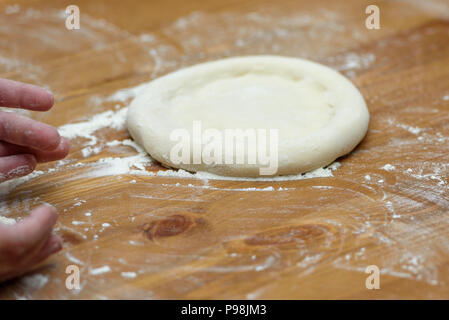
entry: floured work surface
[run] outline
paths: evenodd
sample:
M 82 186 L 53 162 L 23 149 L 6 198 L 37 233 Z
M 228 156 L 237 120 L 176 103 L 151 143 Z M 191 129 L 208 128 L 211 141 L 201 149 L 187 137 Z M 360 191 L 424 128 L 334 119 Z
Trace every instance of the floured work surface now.
M 449 9 L 445 1 L 380 1 L 381 27 L 378 31 L 365 29 L 365 7 L 372 3 L 361 1 L 316 1 L 311 4 L 305 1 L 244 1 L 187 3 L 173 0 L 149 5 L 134 0 L 124 8 L 104 2 L 81 1 L 81 30 L 66 31 L 64 10 L 57 1 L 28 4 L 2 4 L 0 8 L 0 76 L 47 86 L 56 94 L 56 105 L 50 112 L 31 116 L 59 127 L 62 134 L 71 138 L 72 150 L 67 160 L 43 165 L 29 178 L 1 185 L 2 213 L 11 218 L 23 218 L 29 209 L 44 201 L 56 206 L 60 214 L 56 232 L 64 238 L 64 249 L 27 276 L 0 286 L 0 298 L 320 298 L 447 298 L 449 250 L 449 189 L 448 184 L 449 118 Z M 333 167 L 317 172 L 314 179 L 282 179 L 275 181 L 218 180 L 166 170 L 153 162 L 133 144 L 123 126 L 125 108 L 144 82 L 185 66 L 225 57 L 246 54 L 277 54 L 311 59 L 337 69 L 352 80 L 365 97 L 371 114 L 370 128 L 366 138 L 356 150 Z M 72 291 L 65 289 L 66 269 L 70 264 L 79 266 L 81 273 L 81 289 Z M 365 268 L 374 264 L 380 268 L 380 290 L 367 290 Z

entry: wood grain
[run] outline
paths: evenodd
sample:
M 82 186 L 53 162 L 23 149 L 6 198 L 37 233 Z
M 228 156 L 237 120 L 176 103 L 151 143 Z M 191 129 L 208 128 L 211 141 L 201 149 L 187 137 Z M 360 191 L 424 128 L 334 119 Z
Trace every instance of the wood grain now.
M 447 287 L 449 280 L 449 195 L 448 191 L 449 147 L 449 7 L 446 1 L 378 1 L 381 13 L 381 29 L 367 30 L 364 23 L 367 1 L 275 1 L 126 1 L 77 1 L 81 11 L 81 30 L 66 31 L 62 12 L 71 1 L 40 1 L 3 1 L 0 5 L 0 76 L 50 87 L 56 95 L 56 107 L 44 114 L 31 113 L 32 117 L 56 126 L 82 121 L 100 112 L 126 106 L 129 101 L 113 101 L 106 98 L 120 89 L 131 87 L 185 66 L 222 57 L 250 54 L 276 54 L 308 58 L 335 68 L 352 80 L 366 99 L 371 115 L 369 133 L 354 152 L 338 161 L 343 165 L 329 178 L 274 182 L 200 180 L 153 176 L 109 175 L 96 177 L 84 166 L 64 166 L 49 173 L 55 164 L 43 165 L 38 169 L 47 172 L 19 186 L 2 199 L 2 208 L 12 217 L 24 217 L 30 209 L 42 201 L 56 205 L 60 214 L 56 232 L 64 238 L 64 249 L 25 277 L 0 285 L 0 298 L 63 299 L 133 298 L 138 299 L 260 299 L 449 298 Z M 100 153 L 84 158 L 81 151 L 87 145 L 84 139 L 73 140 L 68 164 L 87 164 L 103 158 L 135 155 L 135 149 L 126 146 L 106 147 L 105 142 L 130 138 L 125 130 L 104 129 L 96 133 L 102 148 Z M 70 291 L 65 288 L 66 266 L 77 264 L 81 271 L 81 291 Z M 381 290 L 367 290 L 365 267 L 376 264 L 381 270 Z M 91 271 L 107 265 L 111 272 L 97 275 Z M 163 170 L 156 163 L 146 170 Z M 130 278 L 126 272 L 135 272 L 136 278 Z M 271 186 L 275 191 L 259 190 Z M 11 5 L 20 4 L 18 12 Z

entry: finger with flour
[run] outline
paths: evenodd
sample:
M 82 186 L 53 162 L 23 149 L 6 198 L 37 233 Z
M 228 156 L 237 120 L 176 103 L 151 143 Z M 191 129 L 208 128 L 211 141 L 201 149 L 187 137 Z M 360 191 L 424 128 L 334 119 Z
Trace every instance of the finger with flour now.
M 52 94 L 46 90 L 37 86 L 6 79 L 0 79 L 0 107 L 7 107 L 20 108 L 38 111 L 47 111 L 54 105 L 54 98 Z
M 54 150 L 59 146 L 61 138 L 57 130 L 51 126 L 14 113 L 4 112 L 0 112 L 0 140 L 13 144 L 40 150 Z
M 17 155 L 13 155 L 0 158 L 0 182 L 19 177 L 27 175 L 35 169 L 37 161 L 33 154 L 19 154 Z
M 43 151 L 27 147 L 20 146 L 0 141 L 0 157 L 2 157 L 19 154 L 32 154 L 36 159 L 38 163 L 53 161 L 62 159 L 66 157 L 69 152 L 70 148 L 69 142 L 66 138 L 62 137 L 60 143 L 56 149 L 49 151 Z

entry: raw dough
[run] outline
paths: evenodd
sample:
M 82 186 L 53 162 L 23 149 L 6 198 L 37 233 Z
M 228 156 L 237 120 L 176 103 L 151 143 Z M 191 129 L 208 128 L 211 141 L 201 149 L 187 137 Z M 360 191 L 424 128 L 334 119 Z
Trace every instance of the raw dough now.
M 272 175 L 285 175 L 302 173 L 331 164 L 335 159 L 348 153 L 362 140 L 366 133 L 369 120 L 369 114 L 363 97 L 352 83 L 337 72 L 327 67 L 307 60 L 275 56 L 248 56 L 225 59 L 201 64 L 177 71 L 150 82 L 132 102 L 128 110 L 127 125 L 131 136 L 154 158 L 166 166 L 185 169 L 191 171 L 206 171 L 220 175 L 253 177 L 260 176 L 260 168 L 268 165 L 257 160 L 256 164 L 230 164 L 184 163 L 173 163 L 169 153 L 178 142 L 169 138 L 174 129 L 186 129 L 194 140 L 193 121 L 201 121 L 201 129 L 214 128 L 223 133 L 225 129 L 278 129 L 278 170 Z M 201 141 L 203 149 L 208 143 Z

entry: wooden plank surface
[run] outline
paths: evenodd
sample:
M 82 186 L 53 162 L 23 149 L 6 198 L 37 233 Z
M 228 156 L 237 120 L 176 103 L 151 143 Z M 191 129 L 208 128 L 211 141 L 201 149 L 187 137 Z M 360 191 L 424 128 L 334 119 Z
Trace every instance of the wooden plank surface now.
M 23 278 L 0 285 L 0 298 L 63 299 L 130 298 L 144 299 L 264 298 L 285 299 L 310 298 L 449 298 L 449 186 L 449 3 L 445 1 L 377 1 L 381 15 L 381 29 L 372 31 L 365 28 L 365 8 L 371 1 L 292 1 L 288 0 L 208 1 L 76 1 L 81 11 L 81 30 L 67 31 L 64 26 L 64 9 L 71 1 L 1 1 L 0 9 L 0 76 L 46 86 L 56 94 L 55 108 L 44 114 L 30 113 L 32 117 L 56 126 L 84 121 L 96 114 L 125 107 L 129 101 L 116 93 L 185 66 L 223 57 L 250 54 L 275 54 L 308 58 L 335 68 L 350 78 L 365 96 L 371 115 L 369 133 L 357 149 L 339 161 L 341 165 L 331 177 L 291 181 L 208 181 L 105 171 L 100 159 L 115 157 L 133 157 L 135 149 L 126 145 L 108 146 L 107 142 L 129 139 L 126 129 L 103 129 L 95 132 L 97 151 L 83 154 L 89 141 L 82 138 L 73 139 L 71 152 L 66 162 L 45 164 L 37 168 L 44 173 L 14 188 L 3 186 L 2 213 L 15 218 L 26 216 L 28 210 L 43 201 L 56 205 L 60 214 L 56 232 L 64 238 L 64 249 Z M 66 266 L 77 264 L 81 271 L 81 290 L 71 291 L 65 288 Z M 365 267 L 376 264 L 381 270 L 381 289 L 367 291 Z M 165 170 L 153 162 L 145 168 L 148 172 Z

